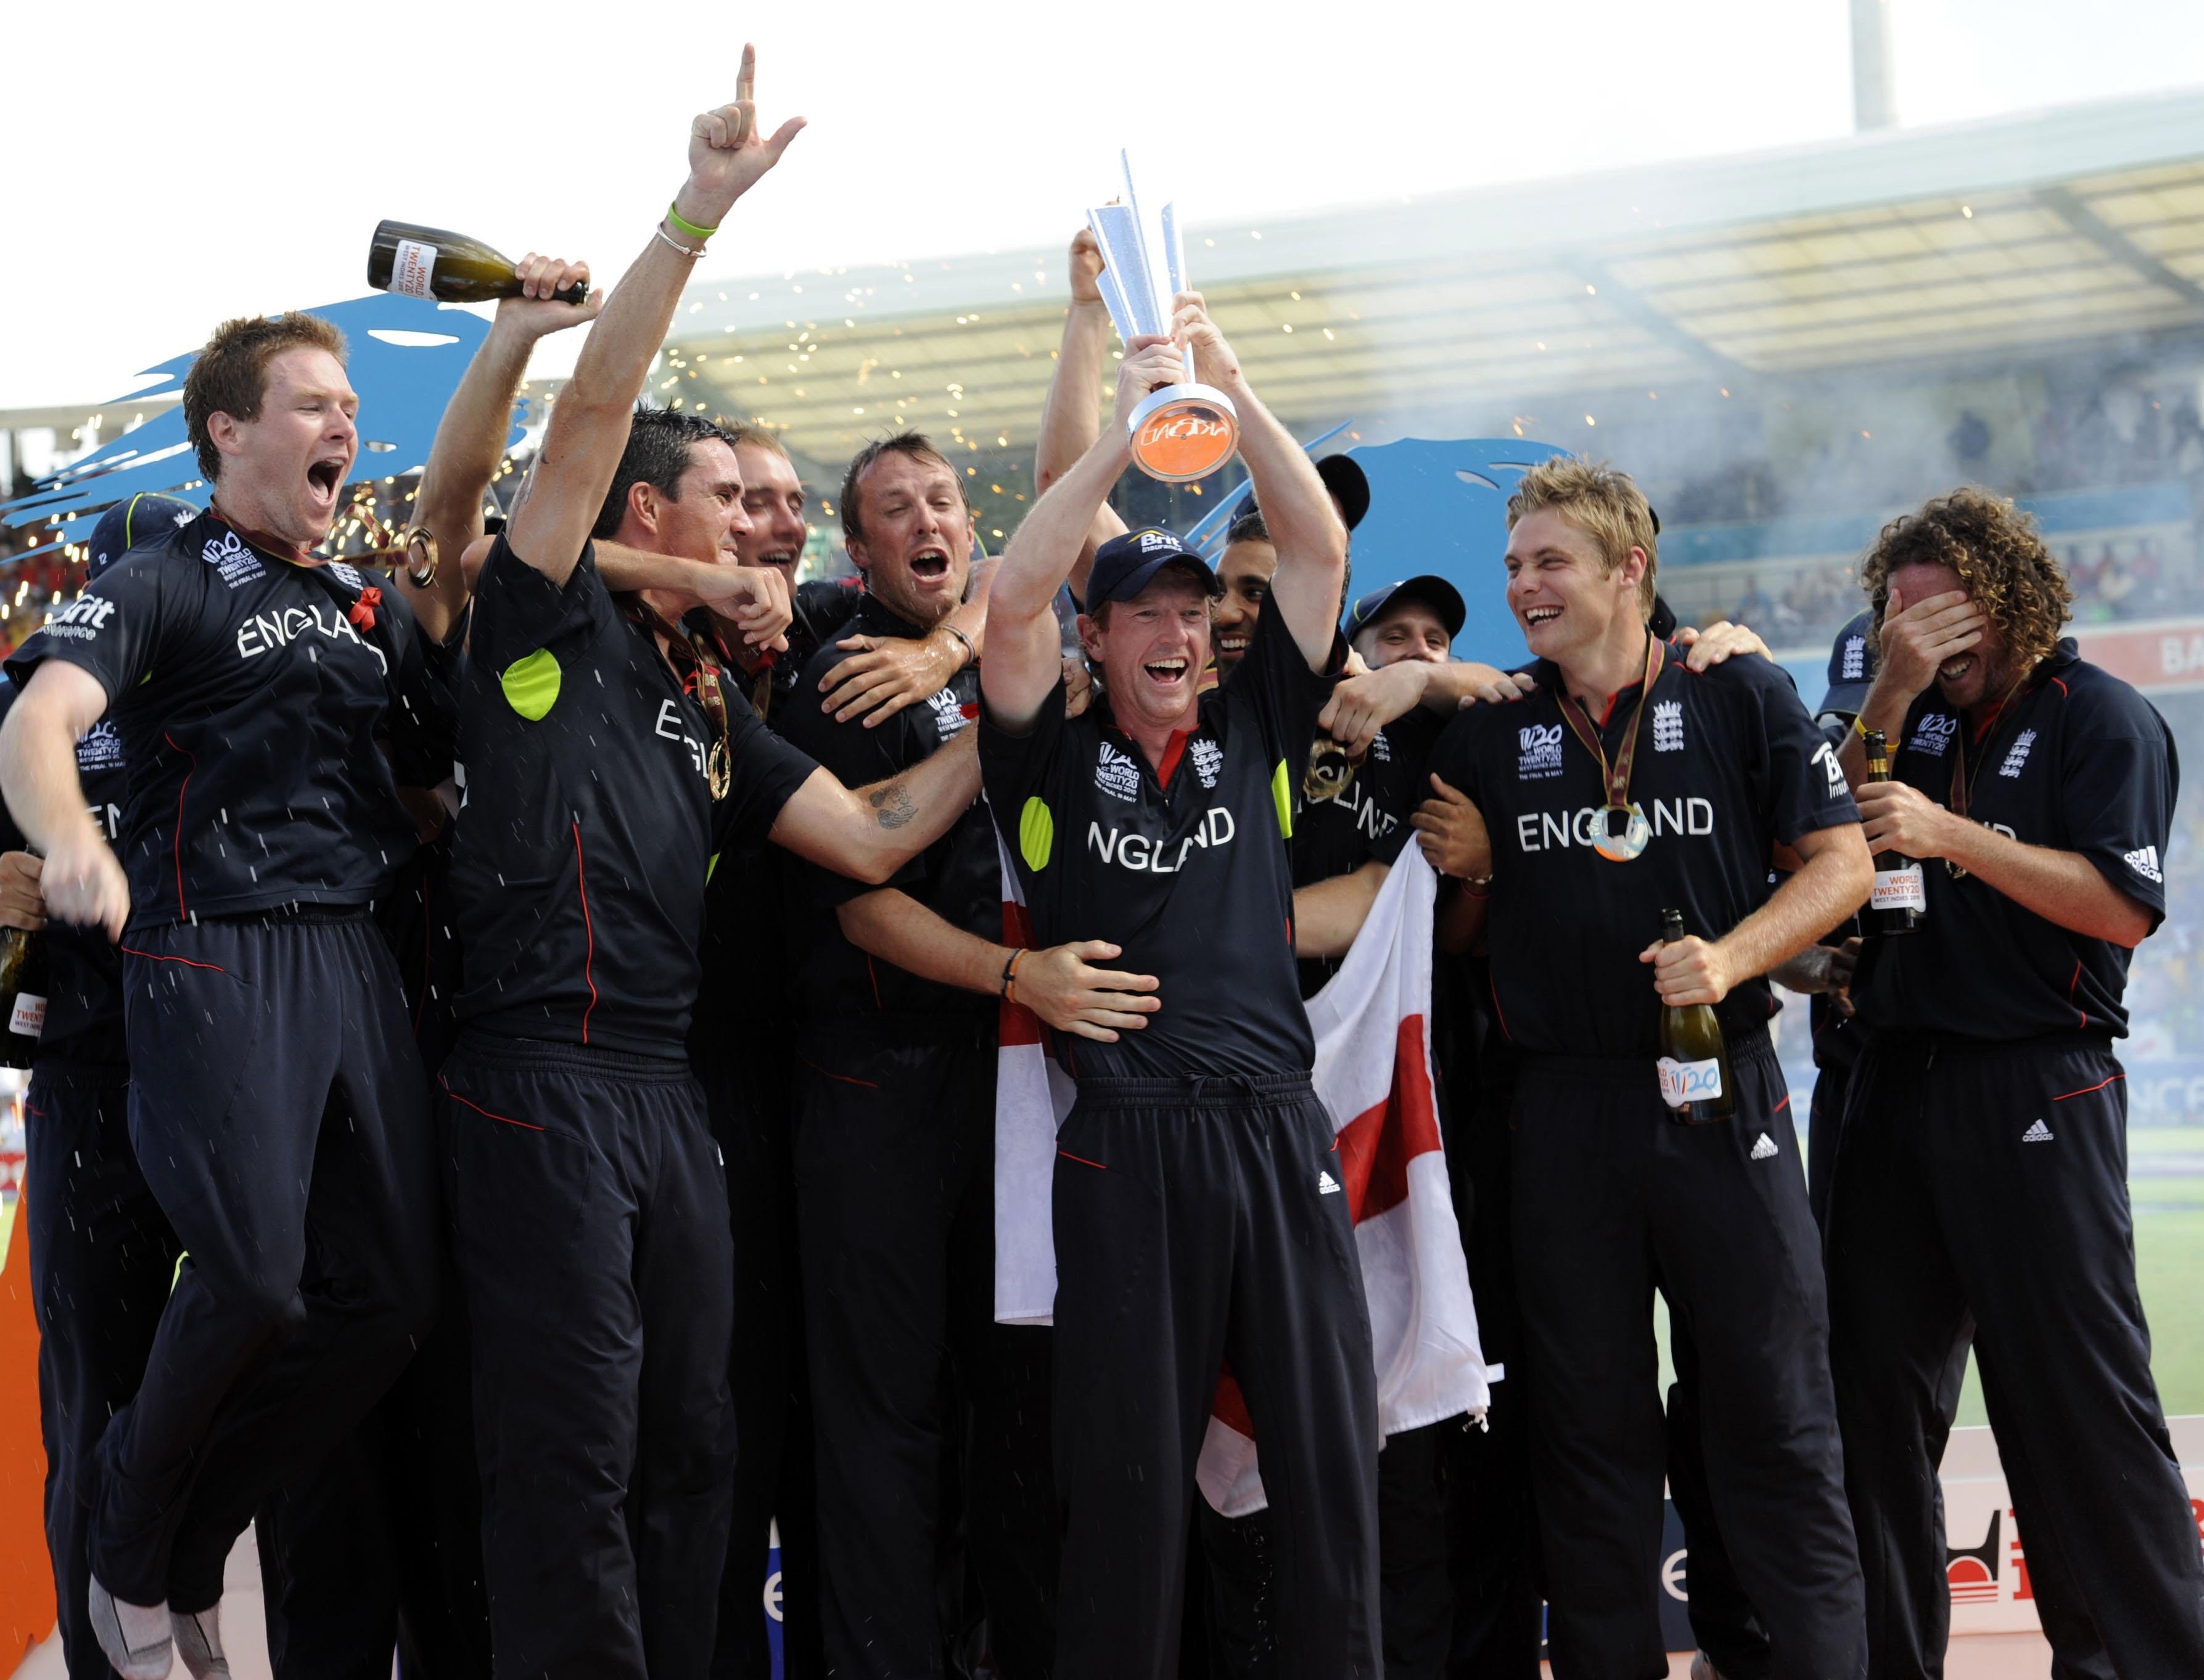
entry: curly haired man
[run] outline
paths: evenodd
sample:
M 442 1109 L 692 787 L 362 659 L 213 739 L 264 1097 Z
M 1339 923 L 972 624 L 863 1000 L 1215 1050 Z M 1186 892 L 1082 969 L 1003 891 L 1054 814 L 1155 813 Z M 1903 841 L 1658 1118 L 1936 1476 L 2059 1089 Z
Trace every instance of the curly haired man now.
M 1887 525 L 1862 567 L 1880 642 L 1880 668 L 1845 754 L 1871 847 L 1928 861 L 1925 926 L 1911 935 L 1869 941 L 1854 992 L 1869 1041 L 1855 1072 L 1840 1141 L 1827 1240 L 1833 1359 L 1849 1494 L 1867 1587 L 1872 1680 L 1940 1675 L 1949 1614 L 1945 1526 L 1935 1475 L 1952 1417 L 1938 1399 L 1938 1372 L 1970 1336 L 2026 1549 L 2027 1581 L 2062 1674 L 2204 1675 L 2204 1560 L 2151 1374 L 2125 1181 L 2126 1080 L 2112 1044 L 2128 1030 L 2123 999 L 2132 951 L 2163 919 L 2165 853 L 2179 777 L 2171 732 L 2147 700 L 2059 638 L 2072 593 L 2029 519 L 1986 492 L 1963 489 Z M 1892 746 L 1891 780 L 1863 782 L 1862 737 L 1880 729 Z M 1989 1569 L 2015 1567 L 1990 1518 Z

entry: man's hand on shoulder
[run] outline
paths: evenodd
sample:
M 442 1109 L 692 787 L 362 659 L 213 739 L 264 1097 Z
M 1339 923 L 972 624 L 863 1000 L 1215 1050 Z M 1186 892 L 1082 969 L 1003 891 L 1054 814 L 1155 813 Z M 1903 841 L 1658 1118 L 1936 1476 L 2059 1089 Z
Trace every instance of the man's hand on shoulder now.
M 714 565 L 702 567 L 696 575 L 696 596 L 717 619 L 734 626 L 745 649 L 786 651 L 785 632 L 794 620 L 787 583 L 782 574 L 772 567 Z
M 1422 702 L 1432 666 L 1419 662 L 1401 661 L 1366 674 L 1342 678 L 1335 684 L 1331 696 L 1318 716 L 1318 726 L 1345 747 L 1351 759 L 1361 759 L 1384 726 L 1407 714 Z
M 925 638 L 878 637 L 860 632 L 840 639 L 835 646 L 850 653 L 820 679 L 822 709 L 841 723 L 862 715 L 865 727 L 874 728 L 910 705 L 941 691 L 965 663 L 963 647 L 952 638 L 938 632 Z
M 1772 657 L 1765 643 L 1751 628 L 1724 620 L 1702 628 L 1685 626 L 1677 631 L 1674 640 L 1687 650 L 1686 664 L 1692 672 L 1702 673 L 1733 657 L 1747 654 Z

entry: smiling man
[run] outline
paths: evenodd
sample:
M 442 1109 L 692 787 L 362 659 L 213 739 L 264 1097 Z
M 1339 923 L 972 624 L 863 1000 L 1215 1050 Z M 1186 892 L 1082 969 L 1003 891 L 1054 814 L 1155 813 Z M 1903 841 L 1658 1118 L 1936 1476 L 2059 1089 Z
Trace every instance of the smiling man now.
M 2123 995 L 2134 949 L 2165 916 L 2166 850 L 2179 776 L 2171 732 L 2151 703 L 2059 637 L 2072 594 L 2031 520 L 1985 492 L 1963 489 L 1887 525 L 1862 567 L 1881 658 L 1857 721 L 1887 736 L 1893 778 L 1857 788 L 1869 845 L 1924 861 L 1926 921 L 1911 934 L 1867 941 L 1857 1013 L 1869 1037 L 1851 1077 L 1828 1217 L 1834 1353 L 1852 1512 L 1862 1539 L 1875 1677 L 1939 1672 L 1950 1617 L 1935 1471 L 1950 1424 L 1940 1379 L 1970 1340 L 2028 1552 L 2029 1580 L 2060 1673 L 2204 1674 L 2204 1579 L 2195 1524 L 2153 1381 L 2126 1181 L 2126 1077 L 2112 1047 L 2129 1025 Z M 1857 731 L 1845 756 L 1863 766 Z
M 1106 939 L 1156 985 L 1161 1006 L 1139 1030 L 1058 1042 L 1079 1095 L 1061 1131 L 1054 1187 L 1057 1469 L 1068 1513 L 1055 1671 L 1061 1680 L 1141 1680 L 1176 1664 L 1187 1513 L 1219 1361 L 1229 1356 L 1262 1440 L 1265 1477 L 1284 1544 L 1279 1587 L 1285 1672 L 1311 1680 L 1378 1673 L 1375 1392 L 1366 1309 L 1330 1122 L 1308 1083 L 1314 1048 L 1295 971 L 1289 835 L 1318 715 L 1344 650 L 1336 632 L 1347 536 L 1315 468 L 1255 395 L 1196 294 L 1180 295 L 1172 331 L 1194 349 L 1200 378 L 1232 396 L 1241 419 L 1241 449 L 1266 513 L 1278 562 L 1247 653 L 1222 684 L 1204 695 L 1216 575 L 1175 533 L 1149 527 L 1105 540 L 1094 555 L 1080 632 L 1107 693 L 1081 717 L 1069 717 L 1052 603 L 1129 455 L 1126 417 L 1151 389 L 1183 377 L 1182 352 L 1170 339 L 1136 338 L 1119 368 L 1116 419 L 1044 494 L 1014 535 L 991 595 L 981 741 L 986 793 L 1018 867 L 1037 940 Z
M 1535 1416 L 1532 1469 L 1551 1609 L 1556 1679 L 1659 1672 L 1658 1555 L 1665 1453 L 1650 1299 L 1656 1283 L 1700 1350 L 1703 1445 L 1717 1520 L 1773 1642 L 1776 1671 L 1809 1680 L 1856 1680 L 1863 1654 L 1860 1572 L 1843 1493 L 1818 1244 L 1768 1024 L 1773 1008 L 1764 974 L 1848 915 L 1870 885 L 1870 863 L 1837 761 L 1778 666 L 1747 656 L 1697 672 L 1650 629 L 1656 550 L 1651 512 L 1633 482 L 1612 468 L 1561 456 L 1527 471 L 1508 504 L 1508 603 L 1537 660 L 1528 698 L 1462 712 L 1435 749 L 1433 768 L 1490 825 L 1483 863 L 1466 869 L 1472 922 L 1489 932 L 1494 1018 L 1522 1060 L 1513 1107 L 1513 1232 Z M 1680 1124 L 1656 1066 L 1662 1006 L 1714 1006 L 1727 1038 L 1734 1114 L 1703 1126 Z M 1771 895 L 1767 861 L 1778 841 L 1797 851 L 1802 865 Z M 1682 910 L 1689 937 L 1650 945 L 1670 907 Z
M 220 1584 L 171 1578 L 171 1558 L 223 1554 L 261 1500 L 344 1437 L 398 1374 L 435 1309 L 436 1202 L 424 1078 L 390 952 L 369 913 L 417 842 L 381 742 L 432 746 L 421 630 L 441 635 L 451 603 L 430 597 L 419 627 L 406 599 L 308 553 L 327 537 L 360 442 L 340 334 L 317 317 L 295 314 L 226 323 L 190 368 L 183 408 L 213 508 L 106 572 L 9 662 L 22 694 L 0 732 L 0 778 L 22 833 L 46 858 L 41 886 L 56 919 L 102 928 L 123 947 L 132 1135 L 148 1183 L 189 1256 L 163 1310 L 141 1388 L 109 1424 L 91 1485 L 92 1621 L 110 1663 L 133 1679 L 167 1671 L 171 1621 L 211 1607 Z M 88 809 L 77 776 L 76 743 L 110 712 L 133 776 L 116 856 Z

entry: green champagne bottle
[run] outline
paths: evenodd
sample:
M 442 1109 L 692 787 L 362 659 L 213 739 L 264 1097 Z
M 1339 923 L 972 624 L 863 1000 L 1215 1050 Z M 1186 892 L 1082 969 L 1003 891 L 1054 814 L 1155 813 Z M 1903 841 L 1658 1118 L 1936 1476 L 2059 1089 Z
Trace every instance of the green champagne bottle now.
M 5 1012 L 7 1030 L 0 1043 L 0 1066 L 21 1069 L 32 1066 L 44 1023 L 50 985 L 44 942 L 42 934 L 11 928 L 0 930 L 0 1011 Z
M 1925 877 L 1921 864 L 1894 851 L 1885 851 L 1874 855 L 1874 882 L 1869 903 L 1863 917 L 1863 932 L 1875 935 L 1896 935 L 1917 931 L 1926 917 Z M 1890 769 L 1887 739 L 1881 730 L 1864 733 L 1867 776 L 1871 782 L 1887 780 Z
M 386 220 L 377 225 L 370 246 L 367 278 L 371 288 L 400 295 L 451 303 L 480 303 L 521 294 L 522 287 L 514 262 L 482 241 L 445 230 Z M 554 293 L 554 300 L 578 305 L 588 294 L 585 282 Z
M 1658 1071 L 1662 1096 L 1675 1121 L 1686 1125 L 1705 1125 L 1729 1119 L 1734 1109 L 1734 1085 L 1721 1025 L 1711 1006 L 1701 1004 L 1686 1006 L 1663 1006 L 1660 1022 Z M 1662 941 L 1671 944 L 1686 937 L 1681 911 L 1667 909 L 1661 911 Z

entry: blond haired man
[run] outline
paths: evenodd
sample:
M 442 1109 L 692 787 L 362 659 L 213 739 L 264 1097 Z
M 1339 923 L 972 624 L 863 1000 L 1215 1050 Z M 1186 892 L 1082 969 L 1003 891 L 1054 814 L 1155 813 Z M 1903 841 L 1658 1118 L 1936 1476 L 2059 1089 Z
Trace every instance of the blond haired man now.
M 1489 934 L 1495 1019 L 1523 1058 L 1513 1113 L 1514 1240 L 1536 1428 L 1532 1459 L 1559 1680 L 1627 1680 L 1662 1668 L 1656 1599 L 1665 1447 L 1650 1303 L 1656 1285 L 1698 1348 L 1705 1457 L 1715 1512 L 1747 1592 L 1770 1631 L 1775 1671 L 1803 1680 L 1854 1680 L 1864 1659 L 1861 1576 L 1843 1492 L 1818 1248 L 1782 1078 L 1765 1027 L 1772 1009 L 1765 974 L 1847 916 L 1870 886 L 1871 864 L 1840 769 L 1785 675 L 1767 660 L 1738 659 L 1696 673 L 1648 626 L 1657 553 L 1651 510 L 1626 474 L 1560 457 L 1529 471 L 1508 505 L 1508 601 L 1536 659 L 1532 694 L 1460 714 L 1436 748 L 1433 769 L 1476 806 L 1489 835 L 1470 872 L 1471 918 Z M 1728 1115 L 1706 1122 L 1706 1104 L 1675 1107 L 1658 1035 L 1664 1005 L 1714 1006 L 1727 1037 Z M 1794 850 L 1799 867 L 1771 893 L 1768 863 L 1777 845 Z M 1681 911 L 1687 936 L 1659 943 L 1662 911 Z

